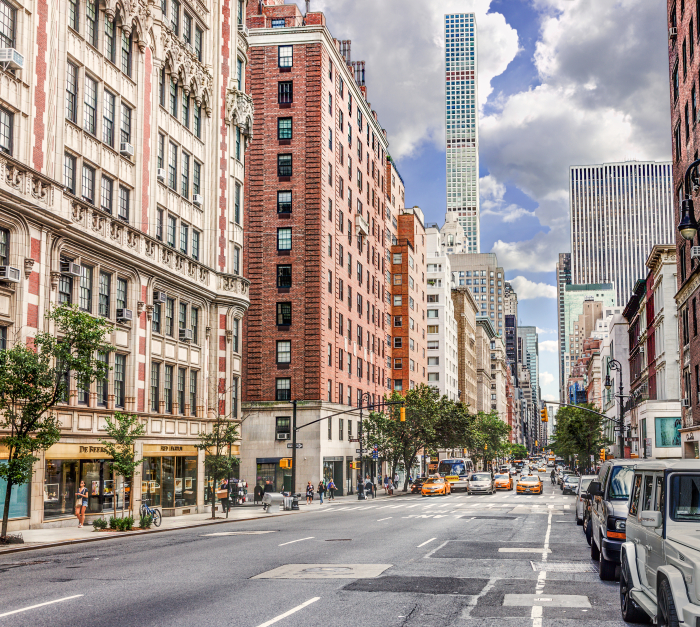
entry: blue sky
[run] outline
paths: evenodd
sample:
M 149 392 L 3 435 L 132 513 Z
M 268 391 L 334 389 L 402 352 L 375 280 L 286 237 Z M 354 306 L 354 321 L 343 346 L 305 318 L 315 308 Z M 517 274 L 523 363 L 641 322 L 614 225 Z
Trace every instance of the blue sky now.
M 339 39 L 352 39 L 353 60 L 366 60 L 368 98 L 388 133 L 391 151 L 406 184 L 406 204 L 421 206 L 428 222 L 444 223 L 446 199 L 445 182 L 444 65 L 443 17 L 446 13 L 475 11 L 478 31 L 478 77 L 480 116 L 481 252 L 495 252 L 519 295 L 519 320 L 540 328 L 540 384 L 545 398 L 558 398 L 558 371 L 556 345 L 555 263 L 559 252 L 569 252 L 568 166 L 631 159 L 670 160 L 670 128 L 666 18 L 666 0 L 361 0 L 312 0 L 312 10 L 324 10 L 331 33 Z

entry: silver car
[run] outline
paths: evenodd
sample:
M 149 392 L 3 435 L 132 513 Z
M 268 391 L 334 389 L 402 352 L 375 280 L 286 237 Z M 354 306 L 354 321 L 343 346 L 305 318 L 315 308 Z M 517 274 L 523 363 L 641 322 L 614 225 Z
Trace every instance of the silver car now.
M 494 478 L 490 472 L 476 472 L 470 476 L 467 490 L 469 494 L 480 493 L 493 494 L 495 491 Z
M 586 502 L 584 498 L 583 498 L 591 481 L 596 479 L 598 475 L 585 475 L 581 477 L 576 494 L 575 515 L 575 519 L 578 525 L 583 525 L 583 521 Z

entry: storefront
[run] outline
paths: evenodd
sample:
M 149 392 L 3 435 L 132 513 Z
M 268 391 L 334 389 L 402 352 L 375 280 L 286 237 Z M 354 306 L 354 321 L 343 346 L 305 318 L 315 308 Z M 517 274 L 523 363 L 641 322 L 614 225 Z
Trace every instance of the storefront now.
M 216 486 L 216 490 L 219 491 L 226 490 L 228 495 L 228 486 L 229 478 L 234 484 L 234 480 L 240 479 L 240 466 L 238 463 L 232 470 L 229 476 L 222 478 L 218 480 L 219 485 Z M 207 468 L 206 459 L 208 454 L 205 458 L 205 477 L 204 500 L 205 505 L 210 505 L 211 503 L 212 492 L 215 488 L 214 483 L 214 477 L 206 474 Z M 240 454 L 239 446 L 235 445 L 231 447 L 230 456 L 234 458 L 239 458 Z M 221 502 L 221 498 L 217 496 L 216 502 Z M 226 449 L 227 453 L 228 455 L 228 449 Z
M 198 449 L 191 445 L 176 445 L 144 444 L 142 453 L 143 457 L 141 480 L 141 501 L 152 507 L 160 507 L 163 511 L 163 515 L 173 515 L 187 512 L 177 512 L 177 508 L 195 508 L 197 503 L 198 469 Z
M 44 520 L 74 516 L 76 495 L 83 480 L 88 490 L 88 501 L 87 514 L 98 514 L 112 511 L 116 508 L 129 508 L 130 486 L 117 477 L 116 485 L 112 470 L 112 462 L 102 445 L 58 443 L 49 448 L 45 454 L 44 493 Z
M 261 486 L 265 492 L 274 492 L 291 491 L 291 469 L 281 468 L 280 465 L 281 458 L 256 458 L 256 486 Z M 306 481 L 297 477 L 297 491 L 300 485 L 306 485 Z
M 19 486 L 13 486 L 11 491 L 9 515 L 9 519 L 29 518 L 30 512 L 30 483 Z M 0 477 L 0 512 L 4 511 L 5 500 L 7 485 L 6 481 Z M 7 464 L 8 452 L 4 447 L 0 447 L 0 464 Z
M 323 457 L 323 478 L 326 486 L 332 478 L 336 488 L 336 495 L 341 496 L 344 494 L 343 487 L 344 487 L 343 476 L 343 467 L 344 457 L 340 456 L 336 457 Z
M 681 435 L 683 442 L 683 458 L 688 459 L 700 459 L 700 426 L 683 429 Z

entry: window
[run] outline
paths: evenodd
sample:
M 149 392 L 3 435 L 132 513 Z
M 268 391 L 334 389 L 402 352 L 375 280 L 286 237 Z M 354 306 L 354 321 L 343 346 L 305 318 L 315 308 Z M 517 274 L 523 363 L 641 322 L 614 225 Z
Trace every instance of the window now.
M 82 174 L 82 196 L 84 200 L 94 205 L 95 197 L 95 170 L 87 165 L 83 165 Z
M 174 332 L 174 299 L 168 298 L 166 301 L 165 324 L 165 332 L 167 335 L 172 337 Z
M 197 58 L 201 63 L 202 59 L 203 37 L 204 34 L 202 29 L 197 26 L 195 29 L 195 39 L 194 44 L 195 54 Z
M 201 106 L 195 105 L 193 110 L 194 112 L 194 133 L 197 138 L 201 139 L 202 135 L 202 123 Z
M 291 341 L 287 340 L 278 340 L 277 343 L 277 364 L 287 364 L 291 363 Z
M 60 304 L 72 304 L 72 296 L 73 280 L 71 276 L 66 275 L 62 274 L 59 278 L 58 293 L 58 299 Z M 64 259 L 63 259 L 60 261 L 69 261 Z
M 394 316 L 394 327 L 401 327 L 402 325 L 402 316 Z
M 291 378 L 276 378 L 276 400 L 281 401 L 286 401 L 291 400 Z
M 187 12 L 183 12 L 183 38 L 186 43 L 191 44 L 192 42 L 192 27 L 193 21 L 191 16 Z
M 121 127 L 120 134 L 121 138 L 120 141 L 124 143 L 131 143 L 131 128 L 132 112 L 131 108 L 124 104 L 121 104 Z
M 156 234 L 155 232 L 156 237 L 159 241 L 163 241 L 163 226 L 164 226 L 163 222 L 164 212 L 162 208 L 157 208 L 156 211 Z
M 190 388 L 189 392 L 190 398 L 190 415 L 196 416 L 197 405 L 197 371 L 191 370 L 190 373 Z M 232 403 L 235 418 L 237 415 L 237 379 L 234 379 L 232 390 Z
M 289 81 L 278 82 L 278 104 L 289 104 L 293 102 L 293 83 Z
M 77 79 L 78 73 L 77 67 L 71 63 L 67 63 L 66 70 L 66 118 L 72 122 L 77 123 L 77 109 L 78 87 Z
M 278 67 L 283 68 L 292 67 L 293 63 L 293 46 L 278 46 Z
M 180 415 L 185 415 L 186 383 L 186 368 L 178 368 L 177 386 L 178 396 L 177 395 L 178 405 L 178 411 Z
M 175 117 L 177 117 L 177 111 L 178 107 L 177 100 L 178 89 L 176 83 L 171 76 L 170 83 L 169 92 L 169 96 L 170 114 Z
M 12 155 L 13 128 L 14 118 L 14 114 L 0 107 L 0 151 Z
M 428 325 L 427 328 L 427 333 L 430 334 L 435 334 L 439 333 L 439 325 Z
M 181 224 L 180 231 L 180 252 L 185 255 L 186 255 L 188 251 L 189 233 L 189 226 L 185 224 Z
M 292 265 L 277 265 L 277 288 L 290 288 L 292 285 Z
M 92 293 L 93 267 L 81 266 L 81 271 L 79 297 L 79 305 L 80 309 L 87 312 L 91 312 Z
M 69 0 L 68 13 L 68 19 L 70 27 L 77 32 L 79 32 L 79 0 Z
M 278 176 L 292 176 L 292 154 L 279 154 L 277 160 Z
M 193 228 L 192 237 L 192 250 L 191 255 L 194 260 L 199 260 L 200 242 L 200 232 L 194 229 Z
M 175 35 L 179 35 L 179 29 L 180 23 L 179 19 L 180 15 L 180 4 L 179 0 L 171 0 L 171 29 L 174 31 Z
M 277 247 L 279 251 L 291 250 L 292 246 L 292 228 L 277 228 Z
M 272 19 L 271 22 L 271 27 L 274 28 L 284 28 L 285 26 L 285 19 L 283 18 L 281 19 Z
M 108 19 L 105 19 L 105 31 L 104 54 L 107 59 L 112 63 L 115 63 L 116 59 L 116 45 L 115 38 L 116 28 L 115 21 L 110 22 Z
M 160 370 L 160 363 L 152 363 L 151 366 L 150 393 L 150 408 L 152 412 L 159 412 Z
M 193 194 L 200 194 L 201 186 L 201 171 L 202 165 L 194 159 L 193 164 Z
M 164 391 L 165 411 L 168 413 L 172 413 L 173 409 L 173 365 L 166 365 L 165 368 L 164 387 Z
M 127 188 L 120 186 L 119 189 L 119 199 L 118 218 L 128 222 L 129 218 L 129 212 L 130 192 Z
M 107 273 L 101 272 L 99 278 L 98 315 L 105 317 L 109 317 L 110 311 L 110 299 L 111 275 Z
M 239 127 L 236 127 L 235 144 L 235 158 L 240 161 L 241 159 L 241 131 Z
M 166 241 L 168 245 L 174 248 L 176 241 L 177 221 L 175 217 L 171 215 L 168 215 L 167 222 L 167 232 Z
M 183 93 L 182 104 L 182 123 L 186 128 L 190 129 L 190 97 Z
M 189 175 L 190 155 L 183 151 L 182 155 L 181 176 L 181 195 L 186 198 L 189 198 Z
M 104 89 L 103 96 L 103 142 L 112 147 L 114 146 L 114 134 L 115 112 L 115 95 Z
M 277 191 L 277 209 L 278 213 L 291 213 L 292 209 L 292 191 Z
M 438 318 L 438 310 L 436 309 L 428 309 L 427 312 L 427 317 L 430 318 Z
M 122 31 L 122 45 L 121 68 L 123 73 L 130 77 L 132 73 L 132 36 L 130 33 L 127 37 L 126 32 Z
M 236 276 L 240 274 L 240 253 L 241 249 L 237 246 L 234 246 L 233 255 L 233 272 Z
M 241 187 L 239 183 L 235 183 L 234 194 L 234 220 L 236 224 L 241 224 Z
M 237 58 L 236 68 L 236 72 L 237 88 L 239 91 L 243 91 L 243 61 L 239 58 Z
M 92 78 L 86 75 L 85 77 L 84 90 L 84 130 L 93 135 L 96 135 L 97 129 L 96 108 L 97 110 L 97 82 Z
M 126 279 L 120 278 L 117 281 L 116 306 L 123 309 L 127 308 L 127 291 L 128 283 Z
M 278 118 L 278 139 L 283 140 L 292 139 L 292 118 Z
M 292 306 L 291 302 L 281 302 L 277 304 L 277 325 L 291 325 L 292 321 Z
M 177 191 L 177 147 L 174 143 L 170 142 L 169 144 L 168 173 L 168 181 L 169 187 L 173 190 Z
M 114 369 L 114 388 L 115 406 L 118 407 L 123 408 L 125 404 L 125 377 L 126 355 L 120 354 L 115 354 Z
M 64 185 L 71 193 L 75 194 L 76 188 L 76 157 L 65 153 L 64 158 Z
M 155 303 L 154 305 L 152 317 L 152 331 L 155 333 L 161 333 L 161 303 Z
M 190 327 L 192 331 L 193 337 L 193 343 L 198 344 L 199 313 L 199 308 L 192 306 L 190 314 Z M 237 345 L 237 335 L 235 335 L 234 338 Z M 235 320 L 236 325 L 234 327 L 237 331 L 237 320 Z M 237 346 L 236 348 L 233 350 L 237 350 Z

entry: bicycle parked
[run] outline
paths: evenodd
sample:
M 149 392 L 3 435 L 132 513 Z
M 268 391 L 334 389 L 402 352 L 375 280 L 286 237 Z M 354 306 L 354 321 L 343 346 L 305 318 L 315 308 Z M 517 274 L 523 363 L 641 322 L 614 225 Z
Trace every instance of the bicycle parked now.
M 146 503 L 142 503 L 140 507 L 140 515 L 143 516 L 149 515 L 152 516 L 152 522 L 155 527 L 160 527 L 162 520 L 162 516 L 160 510 L 150 508 Z

